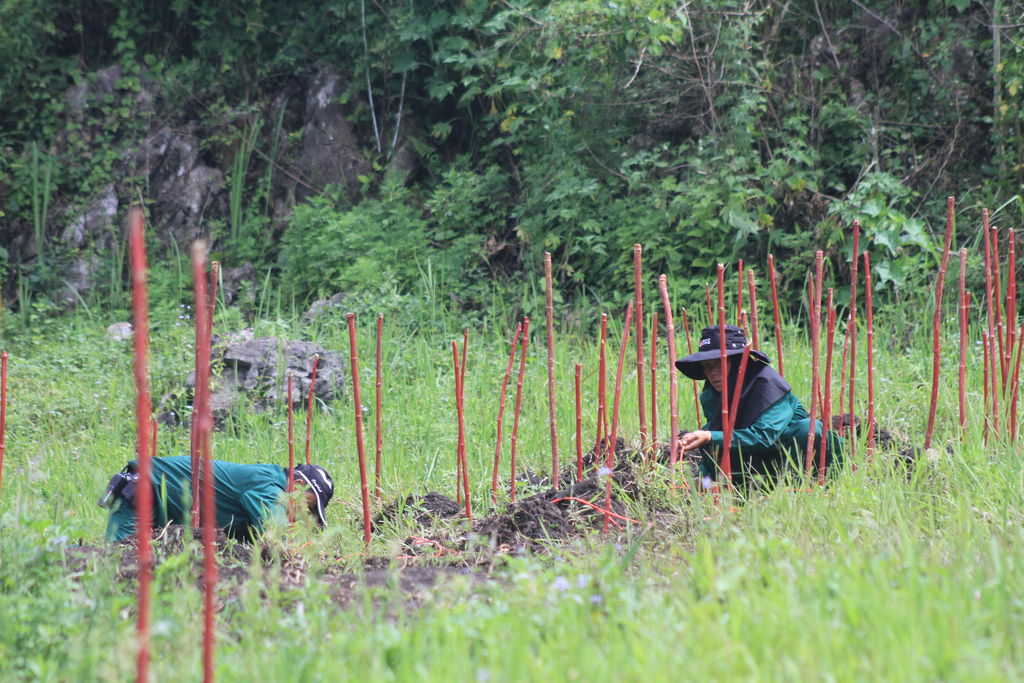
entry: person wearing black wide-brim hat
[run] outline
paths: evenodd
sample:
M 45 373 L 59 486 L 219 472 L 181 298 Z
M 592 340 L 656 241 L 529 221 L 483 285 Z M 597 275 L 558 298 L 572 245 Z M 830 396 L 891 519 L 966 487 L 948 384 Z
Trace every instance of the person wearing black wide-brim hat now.
M 788 467 L 801 472 L 810 428 L 810 418 L 788 383 L 771 367 L 768 355 L 751 349 L 740 393 L 730 451 L 730 462 L 734 485 L 741 486 L 753 477 L 772 482 Z M 701 449 L 704 454 L 701 466 L 701 476 L 716 480 L 719 467 L 710 451 L 719 452 L 724 444 L 721 408 L 721 392 L 722 388 L 720 331 L 718 326 L 703 328 L 697 352 L 676 361 L 676 368 L 690 379 L 706 381 L 699 400 L 707 422 L 702 429 L 684 434 L 681 446 L 690 451 Z M 731 405 L 736 389 L 740 360 L 746 341 L 744 331 L 736 326 L 726 325 L 724 342 L 728 372 L 728 397 Z M 834 432 L 828 431 L 825 468 L 830 469 L 842 463 L 842 441 Z M 819 462 L 822 430 L 820 419 L 815 422 L 815 463 Z

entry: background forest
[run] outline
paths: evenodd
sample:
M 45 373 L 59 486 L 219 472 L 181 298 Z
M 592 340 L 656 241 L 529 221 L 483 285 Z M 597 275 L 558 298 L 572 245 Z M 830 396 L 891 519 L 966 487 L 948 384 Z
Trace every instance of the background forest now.
M 825 250 L 831 278 L 848 281 L 849 225 L 859 217 L 878 279 L 877 305 L 899 301 L 935 269 L 947 195 L 955 195 L 963 221 L 955 245 L 976 246 L 980 208 L 989 207 L 996 226 L 1021 227 L 1024 178 L 1021 92 L 1024 87 L 1024 5 L 1019 1 L 712 0 L 700 2 L 562 0 L 482 2 L 247 0 L 225 3 L 78 0 L 4 0 L 0 5 L 0 255 L 3 305 L 27 324 L 70 307 L 126 310 L 124 214 L 140 197 L 150 210 L 154 300 L 171 311 L 191 296 L 182 255 L 193 238 L 206 237 L 223 268 L 226 301 L 252 313 L 271 290 L 297 307 L 343 291 L 351 309 L 416 309 L 423 286 L 442 287 L 463 315 L 501 303 L 528 315 L 540 306 L 535 281 L 543 251 L 552 251 L 563 302 L 625 298 L 633 243 L 642 243 L 649 276 L 667 272 L 682 303 L 698 302 L 717 262 L 744 259 L 761 265 L 771 252 L 793 308 L 815 249 Z M 971 264 L 981 282 L 979 250 L 973 249 Z

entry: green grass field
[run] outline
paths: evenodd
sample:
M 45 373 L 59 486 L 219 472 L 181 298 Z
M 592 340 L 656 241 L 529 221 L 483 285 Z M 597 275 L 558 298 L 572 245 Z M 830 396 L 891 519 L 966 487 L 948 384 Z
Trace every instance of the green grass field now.
M 398 590 L 401 562 L 394 560 L 387 585 L 355 590 L 356 599 L 341 607 L 324 576 L 362 570 L 359 485 L 351 397 L 314 416 L 313 459 L 328 468 L 337 483 L 327 533 L 313 535 L 301 528 L 293 542 L 272 530 L 275 542 L 291 544 L 309 568 L 304 589 L 280 590 L 278 564 L 251 563 L 248 580 L 221 594 L 216 657 L 218 680 L 644 681 L 649 680 L 849 681 L 1020 680 L 1024 675 L 1024 470 L 1019 447 L 992 440 L 982 447 L 981 349 L 971 346 L 968 362 L 968 426 L 962 446 L 958 429 L 955 316 L 946 329 L 935 450 L 907 475 L 885 452 L 866 464 L 859 444 L 857 471 L 848 470 L 827 490 L 783 487 L 730 508 L 666 484 L 667 472 L 655 469 L 645 480 L 645 495 L 661 512 L 638 502 L 629 514 L 640 522 L 608 536 L 592 533 L 527 556 L 494 558 L 494 564 L 457 573 L 417 597 Z M 134 680 L 136 584 L 117 577 L 117 549 L 82 568 L 66 560 L 67 546 L 102 545 L 105 512 L 94 503 L 110 475 L 134 455 L 132 347 L 104 337 L 106 321 L 76 317 L 13 338 L 9 351 L 7 436 L 0 506 L 0 681 Z M 384 346 L 384 500 L 435 490 L 454 497 L 456 426 L 450 341 L 462 336 L 456 321 L 418 330 L 388 323 Z M 154 572 L 152 625 L 153 681 L 192 681 L 201 678 L 202 598 L 192 578 L 193 549 L 163 561 Z M 907 338 L 900 323 L 876 329 L 876 407 L 879 424 L 916 445 L 923 441 L 930 388 L 930 338 Z M 466 379 L 466 421 L 475 510 L 486 512 L 499 392 L 512 336 L 504 320 L 493 319 L 473 328 Z M 583 362 L 585 451 L 593 439 L 598 327 L 590 322 L 560 330 L 557 339 L 559 437 L 563 461 L 575 454 L 573 364 Z M 551 467 L 543 317 L 533 321 L 517 456 L 523 466 L 542 472 Z M 214 457 L 240 462 L 287 462 L 285 413 L 241 418 L 214 438 Z M 154 325 L 150 367 L 156 396 L 180 383 L 193 361 L 189 325 L 169 314 Z M 349 346 L 341 318 L 309 330 L 280 317 L 258 325 L 255 333 L 314 339 L 347 358 Z M 811 381 L 807 334 L 787 326 L 784 342 L 786 377 L 806 404 Z M 363 315 L 359 339 L 368 455 L 373 454 L 373 317 Z M 620 433 L 635 441 L 638 430 L 635 368 L 627 364 Z M 658 432 L 668 435 L 668 348 L 659 342 Z M 408 529 L 395 527 L 374 539 L 369 555 L 394 558 Z M 182 429 L 159 432 L 160 455 L 187 453 L 188 432 Z M 696 427 L 690 382 L 680 379 L 680 428 Z M 506 482 L 515 375 L 506 409 L 502 480 Z M 610 387 L 622 331 L 619 320 L 608 334 Z M 858 376 L 858 414 L 867 406 L 862 332 Z

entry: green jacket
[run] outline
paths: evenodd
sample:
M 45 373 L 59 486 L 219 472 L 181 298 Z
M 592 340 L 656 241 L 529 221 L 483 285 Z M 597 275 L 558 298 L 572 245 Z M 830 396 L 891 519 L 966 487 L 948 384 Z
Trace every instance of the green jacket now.
M 233 537 L 246 540 L 263 531 L 266 520 L 285 521 L 287 516 L 283 498 L 286 487 L 287 469 L 279 466 L 267 464 L 240 464 L 213 460 L 216 498 L 216 524 Z M 185 524 L 189 516 L 191 505 L 191 460 L 187 455 L 152 459 L 152 480 L 154 488 L 154 524 L 161 527 L 169 523 Z M 135 533 L 135 509 L 119 495 L 107 525 L 106 536 L 109 541 L 120 541 Z

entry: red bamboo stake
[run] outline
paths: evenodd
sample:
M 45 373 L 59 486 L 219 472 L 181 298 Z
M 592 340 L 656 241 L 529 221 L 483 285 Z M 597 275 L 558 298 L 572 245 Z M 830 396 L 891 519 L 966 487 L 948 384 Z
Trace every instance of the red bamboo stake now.
M 1000 298 L 1002 294 L 1000 279 L 1001 272 L 1000 261 L 998 230 L 997 226 L 991 226 L 990 230 L 992 253 L 992 266 L 994 282 L 994 298 L 995 324 L 996 330 L 1002 330 L 1002 304 Z M 1006 367 L 1003 344 L 1003 337 L 1001 332 L 997 336 L 991 339 L 993 355 L 998 345 L 998 356 L 1003 386 L 1006 382 Z M 994 376 L 992 380 L 995 386 L 997 381 Z M 987 217 L 983 213 L 983 218 Z
M 875 421 L 874 416 L 874 382 L 873 359 L 873 317 L 872 297 L 873 285 L 871 277 L 869 254 L 866 250 L 864 254 L 866 311 L 867 333 L 867 358 L 868 406 L 867 410 L 868 428 L 866 451 L 869 462 L 873 454 Z
M 150 548 L 152 509 L 151 464 L 148 440 L 151 405 L 148 371 L 148 346 L 149 340 L 147 278 L 147 264 L 144 239 L 144 218 L 141 208 L 132 207 L 129 214 L 129 229 L 132 281 L 135 365 L 134 369 L 136 388 L 137 450 L 138 473 L 142 484 L 138 486 L 136 518 L 139 573 L 137 632 L 138 649 L 137 660 L 137 682 L 147 682 L 150 654 L 149 611 L 152 558 Z M 5 350 L 0 356 L 0 444 L 0 474 L 2 469 L 6 415 L 6 386 L 7 354 Z
M 604 441 L 607 437 L 606 398 L 606 347 L 607 325 L 607 313 L 602 313 L 602 320 L 599 350 L 598 396 L 597 435 L 594 450 L 595 455 L 594 464 L 598 463 L 602 457 L 605 445 Z
M 987 446 L 988 437 L 990 426 L 989 380 L 989 339 L 988 332 L 983 329 L 982 332 L 983 356 L 983 379 L 984 393 L 983 402 L 985 406 L 985 411 L 983 435 L 983 445 Z
M 651 383 L 651 426 L 650 439 L 651 447 L 648 453 L 648 462 L 657 444 L 657 391 L 656 387 L 657 367 L 657 361 L 658 313 L 656 310 L 653 316 L 652 327 L 650 338 L 651 342 L 651 359 L 650 363 Z
M 199 399 L 196 407 L 197 423 L 196 431 L 198 447 L 202 457 L 202 504 L 201 509 L 204 552 L 204 624 L 203 645 L 204 681 L 212 682 L 214 677 L 214 640 L 215 616 L 214 593 L 218 574 L 215 551 L 216 504 L 215 499 L 215 474 L 210 452 L 210 435 L 212 428 L 209 400 L 209 376 L 210 338 L 207 333 L 209 327 L 205 270 L 205 242 L 199 239 L 192 246 L 192 261 L 196 292 L 196 327 L 200 345 L 198 351 L 200 362 L 196 376 L 196 383 Z M 199 504 L 197 495 L 194 506 Z M 193 470 L 193 485 L 196 478 Z
M 644 451 L 647 439 L 647 431 L 644 389 L 644 366 L 643 317 L 642 274 L 641 268 L 642 250 L 641 244 L 634 244 L 634 307 L 636 323 L 636 359 L 638 398 L 638 410 L 640 425 L 640 451 Z
M 998 383 L 997 362 L 997 339 L 1000 336 L 998 331 L 1001 327 L 1001 322 L 996 335 L 997 336 L 989 338 L 989 360 L 991 364 L 989 375 L 991 384 L 992 418 L 992 433 L 994 438 L 998 438 L 1000 422 L 999 415 Z
M 361 393 L 359 378 L 357 345 L 356 340 L 355 314 L 350 312 L 346 315 L 349 333 L 351 373 L 354 395 L 355 429 L 361 488 L 364 534 L 364 544 L 368 550 L 371 539 L 369 503 L 369 491 L 366 468 L 363 435 Z
M 522 385 L 525 368 L 529 335 L 529 318 L 525 317 L 522 324 L 523 340 L 521 353 L 519 374 L 517 380 L 517 388 L 511 444 L 510 466 L 511 472 L 511 499 L 514 504 L 516 500 L 516 458 L 517 438 L 522 395 Z
M 982 219 L 985 265 L 986 287 L 986 301 L 988 325 L 988 333 L 990 338 L 994 337 L 995 332 L 993 296 L 993 263 L 991 251 L 990 233 L 989 226 L 989 215 L 987 209 L 982 209 Z
M 805 457 L 805 468 L 808 475 L 812 473 L 816 424 L 816 414 L 820 392 L 820 370 L 819 365 L 821 298 L 823 270 L 823 254 L 820 250 L 815 253 L 815 268 L 814 279 L 809 283 L 811 290 L 811 340 L 812 382 L 809 416 L 810 420 L 808 438 Z
M 455 375 L 455 382 L 456 404 L 458 424 L 458 443 L 457 447 L 459 459 L 463 464 L 463 474 L 462 481 L 465 503 L 465 514 L 468 521 L 472 523 L 471 500 L 468 479 L 468 465 L 466 455 L 466 445 L 463 400 L 463 372 L 460 368 L 458 347 L 457 342 L 453 341 L 452 346 Z
M 607 470 L 605 510 L 605 521 L 603 533 L 607 532 L 609 524 L 611 508 L 611 482 L 613 473 L 621 392 L 621 385 L 622 375 L 628 341 L 633 305 L 632 301 L 627 306 L 622 343 L 620 349 L 615 389 L 610 438 L 610 445 L 607 451 L 605 466 Z
M 726 325 L 724 295 L 724 265 L 719 262 L 718 267 L 718 307 L 719 311 L 718 320 L 722 387 L 720 399 L 720 406 L 723 429 L 723 444 L 720 465 L 726 483 L 727 491 L 732 492 L 731 450 L 731 439 L 732 433 L 730 428 L 731 422 L 729 418 L 729 397 L 727 351 L 725 343 L 725 329 Z
M 575 365 L 575 388 L 576 410 L 576 439 L 577 461 L 577 481 L 582 480 L 583 476 L 582 424 L 582 405 L 581 382 L 581 364 L 577 362 Z
M 747 269 L 747 280 L 748 284 L 751 313 L 751 318 L 750 337 L 753 350 L 759 350 L 759 337 L 758 316 L 756 294 L 755 276 L 753 269 Z
M 695 411 L 696 429 L 700 430 L 701 424 L 701 412 L 699 400 L 699 392 L 696 380 L 691 380 L 692 382 Z M 688 324 L 686 308 L 683 308 L 683 325 L 687 340 L 688 354 L 692 355 L 692 341 Z M 673 361 L 672 367 L 673 371 L 676 369 Z M 676 432 L 674 427 L 674 429 L 674 435 Z
M 461 488 L 464 483 L 468 484 L 468 467 L 464 450 L 457 449 L 457 499 L 461 504 Z M 462 360 L 461 369 L 456 378 L 458 387 L 464 386 L 468 344 L 469 328 L 464 328 L 464 341 L 462 351 Z
M 849 411 L 849 423 L 848 428 L 850 457 L 852 470 L 856 472 L 856 436 L 855 415 L 856 411 L 855 402 L 856 367 L 857 331 L 857 309 L 856 304 L 859 245 L 860 229 L 859 220 L 854 220 L 853 226 L 851 273 L 850 308 L 848 325 L 850 329 Z
M 825 382 L 822 391 L 824 399 L 824 407 L 822 415 L 823 433 L 822 447 L 819 459 L 819 485 L 823 486 L 825 482 L 826 452 L 828 444 L 827 433 L 831 424 L 832 412 L 832 369 L 836 312 L 833 301 L 834 295 L 832 287 L 827 289 L 827 310 L 826 327 L 827 331 L 826 350 Z
M 288 435 L 289 466 L 286 481 L 286 491 L 289 495 L 294 492 L 294 474 L 295 460 L 294 437 L 293 400 L 293 387 L 294 373 L 289 370 L 287 378 L 287 398 L 288 406 L 287 413 Z M 294 522 L 294 501 L 289 498 L 288 507 L 288 517 L 290 527 Z
M 747 312 L 743 311 L 741 314 L 742 328 L 744 332 L 744 336 L 749 339 L 749 333 Z
M 199 432 L 199 414 L 208 386 L 209 353 L 204 358 L 202 351 L 207 338 L 206 334 L 207 326 L 205 316 L 208 297 L 206 283 L 205 252 L 201 253 L 197 252 L 196 246 L 201 244 L 205 248 L 205 241 L 197 241 L 193 246 L 192 253 L 195 300 L 194 312 L 196 329 L 195 356 L 195 386 L 193 400 L 192 431 L 192 459 L 191 463 L 192 491 L 191 525 L 193 529 L 199 529 L 201 524 L 200 513 L 200 474 L 202 444 Z M 206 367 L 207 382 L 200 381 L 200 375 Z M 203 312 L 203 320 L 200 322 L 200 307 Z
M 780 376 L 784 377 L 784 372 L 782 348 L 780 314 L 777 295 L 776 276 L 776 272 L 774 266 L 773 255 L 768 254 L 768 268 L 772 295 L 774 315 L 774 322 L 777 351 L 778 371 Z
M 738 281 L 737 304 L 737 310 L 736 314 L 737 318 L 736 325 L 741 326 L 741 319 L 743 308 L 744 273 L 744 265 L 742 259 L 738 259 Z
M 553 316 L 553 294 L 551 256 L 550 252 L 545 252 L 544 263 L 546 289 L 547 342 L 548 346 L 548 383 L 549 417 L 552 457 L 552 471 L 551 480 L 552 486 L 556 488 L 559 476 L 559 466 L 555 387 L 554 333 Z
M 712 306 L 712 302 L 708 283 L 706 283 L 706 288 L 707 306 L 709 318 L 709 324 L 713 324 L 714 316 Z
M 954 212 L 955 197 L 948 197 L 947 202 L 947 224 L 942 257 L 936 287 L 936 294 L 935 309 L 933 321 L 933 348 L 932 385 L 928 425 L 924 445 L 925 449 L 930 448 L 933 434 L 938 395 L 938 385 L 940 366 L 940 328 L 942 295 L 955 221 Z
M 1006 310 L 1004 318 L 1004 322 L 1006 329 L 1006 340 L 1008 371 L 1009 375 L 1009 364 L 1013 359 L 1013 348 L 1015 344 L 1016 324 L 1017 317 L 1016 312 L 1016 277 L 1015 254 L 1015 238 L 1014 231 L 1011 227 L 1008 232 L 1008 268 L 1006 290 Z M 1004 386 L 1004 399 L 1007 390 Z
M 498 467 L 499 467 L 502 437 L 502 425 L 507 387 L 515 357 L 519 338 L 522 331 L 522 323 L 517 325 L 509 360 L 500 395 L 499 409 L 497 419 L 497 432 L 495 458 L 492 473 L 492 505 L 497 505 L 497 499 Z
M 676 359 L 675 338 L 675 330 L 670 302 L 667 290 L 667 278 L 663 273 L 659 278 L 659 287 L 665 313 L 668 347 L 670 373 L 669 378 L 670 406 L 670 461 L 671 485 L 675 485 L 675 472 L 678 453 L 678 408 Z M 684 477 L 684 484 L 688 490 L 689 485 L 686 477 Z M 685 325 L 685 308 L 684 310 L 684 327 Z M 688 329 L 687 338 L 689 339 Z
M 966 390 L 965 385 L 966 363 L 966 356 L 968 340 L 968 318 L 966 298 L 966 289 L 965 285 L 967 253 L 966 248 L 961 248 L 959 254 L 959 295 L 958 300 L 959 306 L 960 348 L 959 371 L 959 412 L 961 436 L 961 442 L 965 439 L 966 421 Z
M 377 501 L 381 501 L 382 457 L 383 442 L 382 419 L 382 336 L 384 318 L 383 313 L 378 313 L 376 348 L 376 403 L 375 407 L 376 421 L 376 452 L 375 475 L 375 496 Z M 315 383 L 316 364 L 314 362 L 313 379 Z M 307 440 L 307 463 L 309 459 L 308 438 Z M 310 406 L 312 406 L 312 385 L 311 387 Z

